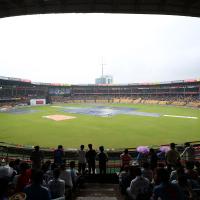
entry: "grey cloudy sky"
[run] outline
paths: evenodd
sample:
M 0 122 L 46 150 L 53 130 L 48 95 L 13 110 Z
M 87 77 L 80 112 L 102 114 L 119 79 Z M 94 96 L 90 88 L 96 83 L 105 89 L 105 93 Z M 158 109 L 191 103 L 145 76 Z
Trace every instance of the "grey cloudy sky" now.
M 168 16 L 152 15 L 133 15 L 111 14 L 55 14 L 53 15 L 44 15 L 26 16 L 0 19 L 0 76 L 18 77 L 40 82 L 48 82 L 78 84 L 94 83 L 94 78 L 101 76 L 101 71 L 102 55 L 105 63 L 104 72 L 113 76 L 115 83 L 132 83 L 180 80 L 194 78 L 200 78 L 200 18 Z

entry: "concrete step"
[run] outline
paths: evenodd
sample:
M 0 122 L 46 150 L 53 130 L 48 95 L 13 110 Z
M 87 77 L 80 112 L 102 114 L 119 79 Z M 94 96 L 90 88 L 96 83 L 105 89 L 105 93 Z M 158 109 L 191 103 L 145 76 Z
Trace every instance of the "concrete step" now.
M 83 186 L 85 186 L 82 190 L 82 188 L 78 191 L 75 199 L 78 200 L 124 200 L 124 198 L 121 194 L 119 190 L 119 188 L 118 184 L 112 184 L 94 183 L 87 183 Z

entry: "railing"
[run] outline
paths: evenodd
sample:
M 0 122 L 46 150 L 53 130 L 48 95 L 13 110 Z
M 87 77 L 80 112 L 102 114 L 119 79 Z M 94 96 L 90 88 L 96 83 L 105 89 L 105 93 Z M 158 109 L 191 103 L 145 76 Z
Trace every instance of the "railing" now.
M 0 160 L 2 165 L 7 164 L 9 161 L 17 159 L 23 160 L 31 165 L 30 156 L 31 153 L 33 149 L 31 148 L 26 148 L 18 146 L 19 147 L 2 144 L 0 147 Z M 122 153 L 122 149 L 118 151 L 107 151 L 109 159 L 107 163 L 107 173 L 111 174 L 116 173 L 120 171 L 121 164 L 120 155 Z M 69 166 L 70 161 L 75 161 L 76 165 L 77 168 L 78 164 L 78 156 L 77 151 L 73 150 L 75 151 L 65 151 L 65 155 L 64 159 L 66 160 L 66 165 Z M 194 146 L 195 152 L 195 160 L 200 161 L 200 141 L 194 141 L 190 143 Z M 44 161 L 49 160 L 53 162 L 53 160 L 54 150 L 46 149 L 42 149 L 45 158 Z M 136 148 L 128 148 L 130 153 L 134 159 L 135 161 L 137 156 Z M 180 153 L 183 152 L 184 146 L 182 145 L 177 145 L 177 148 Z M 98 174 L 98 161 L 96 161 L 97 170 L 96 170 Z M 153 148 L 158 149 L 156 146 Z M 163 145 L 166 146 L 168 145 Z

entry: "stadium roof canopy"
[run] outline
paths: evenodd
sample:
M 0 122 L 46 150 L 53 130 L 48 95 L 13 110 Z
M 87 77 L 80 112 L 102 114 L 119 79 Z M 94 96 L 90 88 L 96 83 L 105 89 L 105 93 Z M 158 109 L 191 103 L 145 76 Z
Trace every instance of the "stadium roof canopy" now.
M 177 15 L 187 16 L 200 17 L 200 0 L 0 0 L 0 17 L 18 16 L 21 15 L 57 13 L 118 13 L 151 14 Z

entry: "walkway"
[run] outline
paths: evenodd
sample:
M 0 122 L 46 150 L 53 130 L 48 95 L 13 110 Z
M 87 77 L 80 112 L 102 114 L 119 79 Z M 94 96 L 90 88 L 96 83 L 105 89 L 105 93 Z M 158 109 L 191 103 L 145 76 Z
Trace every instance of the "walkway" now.
M 119 188 L 118 184 L 113 184 L 95 183 L 87 183 L 83 189 L 80 189 L 75 200 L 124 200 L 124 198 L 121 194 L 119 190 Z

